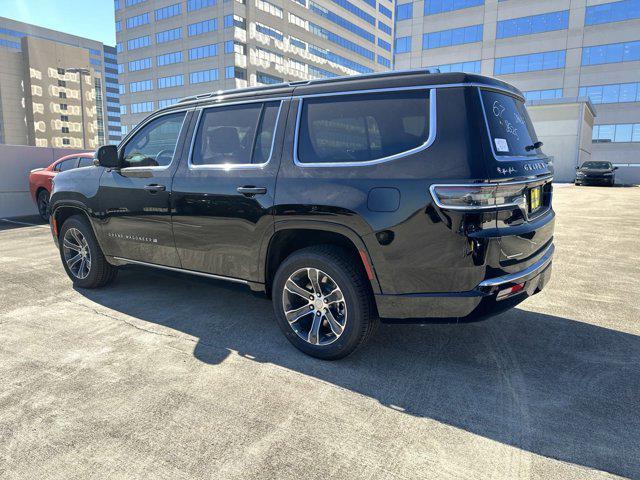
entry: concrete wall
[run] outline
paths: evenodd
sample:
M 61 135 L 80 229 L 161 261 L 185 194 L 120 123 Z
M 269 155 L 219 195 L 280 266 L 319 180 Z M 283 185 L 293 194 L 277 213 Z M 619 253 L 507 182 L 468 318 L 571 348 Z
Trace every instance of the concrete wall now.
M 0 145 L 0 218 L 6 218 L 38 214 L 37 209 L 30 195 L 28 178 L 30 170 L 47 166 L 59 158 L 69 154 L 82 152 L 81 150 L 42 148 L 28 146 Z
M 575 166 L 592 159 L 592 134 L 595 112 L 593 107 L 586 99 L 574 98 L 576 99 L 550 100 L 531 102 L 528 109 L 539 139 L 544 142 L 543 151 L 554 158 L 555 180 L 561 182 L 572 182 L 575 178 Z

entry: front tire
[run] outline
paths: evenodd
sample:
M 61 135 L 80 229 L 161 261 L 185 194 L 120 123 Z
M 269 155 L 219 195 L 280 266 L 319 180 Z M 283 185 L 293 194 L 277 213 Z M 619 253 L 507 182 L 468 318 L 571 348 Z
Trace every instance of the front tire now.
M 117 273 L 117 268 L 107 262 L 87 219 L 82 216 L 76 215 L 67 219 L 62 226 L 59 239 L 60 253 L 65 271 L 76 287 L 85 288 L 98 288 L 106 285 L 113 281 Z
M 370 337 L 377 322 L 371 287 L 358 260 L 349 255 L 345 249 L 329 245 L 306 248 L 296 251 L 284 260 L 275 274 L 273 286 L 273 302 L 277 323 L 289 341 L 297 348 L 308 355 L 325 360 L 336 360 L 347 356 L 363 345 Z
M 37 198 L 37 206 L 39 215 L 45 222 L 49 221 L 48 209 L 49 201 L 50 196 L 48 191 L 43 189 L 38 192 Z

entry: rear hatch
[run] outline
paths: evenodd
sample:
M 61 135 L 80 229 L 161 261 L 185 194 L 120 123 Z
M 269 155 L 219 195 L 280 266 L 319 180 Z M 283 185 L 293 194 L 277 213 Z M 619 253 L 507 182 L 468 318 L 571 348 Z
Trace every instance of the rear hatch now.
M 498 239 L 499 249 L 498 260 L 500 268 L 510 272 L 518 271 L 533 263 L 542 256 L 553 240 L 552 184 L 551 179 L 553 172 L 549 158 L 541 151 L 541 143 L 538 138 L 522 98 L 500 91 L 479 89 L 486 123 L 487 133 L 485 156 L 489 180 L 497 186 L 497 198 L 498 212 L 496 216 L 496 227 L 499 232 Z

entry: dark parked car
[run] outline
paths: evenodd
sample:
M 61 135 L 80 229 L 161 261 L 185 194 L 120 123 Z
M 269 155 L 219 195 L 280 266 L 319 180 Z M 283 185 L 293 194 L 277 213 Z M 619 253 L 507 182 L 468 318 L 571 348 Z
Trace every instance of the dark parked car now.
M 277 321 L 288 339 L 303 352 L 325 359 L 343 358 L 365 342 L 378 320 L 467 322 L 505 309 L 540 291 L 550 277 L 553 251 L 552 173 L 517 89 L 496 79 L 460 73 L 433 74 L 423 70 L 285 84 L 191 97 L 151 115 L 134 129 L 118 147 L 104 146 L 95 153 L 101 168 L 74 170 L 57 176 L 51 202 L 51 227 L 66 271 L 76 287 L 93 288 L 109 284 L 120 265 L 137 264 L 241 283 L 272 297 Z
M 575 185 L 596 184 L 614 186 L 615 182 L 615 171 L 619 168 L 614 166 L 609 162 L 591 161 L 583 163 L 581 167 L 576 167 L 576 174 Z

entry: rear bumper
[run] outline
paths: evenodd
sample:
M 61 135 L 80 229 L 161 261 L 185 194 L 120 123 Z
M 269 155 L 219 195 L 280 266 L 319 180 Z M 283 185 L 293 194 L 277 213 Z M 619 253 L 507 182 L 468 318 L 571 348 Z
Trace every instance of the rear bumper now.
M 473 290 L 462 292 L 399 294 L 389 295 L 381 294 L 375 295 L 379 316 L 383 321 L 396 322 L 466 322 L 480 320 L 508 309 L 542 290 L 550 278 L 554 248 L 552 243 L 540 259 L 529 267 L 521 271 L 515 273 L 487 279 L 479 283 Z M 519 284 L 524 284 L 524 289 L 516 294 L 502 300 L 497 300 L 498 293 L 503 290 Z

